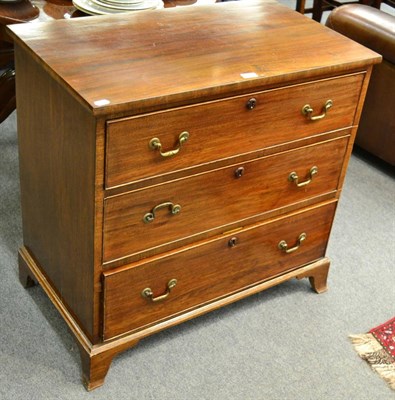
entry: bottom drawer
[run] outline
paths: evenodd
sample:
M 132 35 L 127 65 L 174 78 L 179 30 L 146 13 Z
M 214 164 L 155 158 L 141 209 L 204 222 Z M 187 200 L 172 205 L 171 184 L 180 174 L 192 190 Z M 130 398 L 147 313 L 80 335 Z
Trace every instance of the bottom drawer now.
M 227 295 L 309 263 L 324 256 L 336 206 L 336 201 L 329 204 L 269 221 L 263 224 L 252 226 L 232 234 L 222 236 L 200 244 L 196 244 L 177 251 L 104 273 L 104 325 L 103 334 L 106 339 L 137 329 Z

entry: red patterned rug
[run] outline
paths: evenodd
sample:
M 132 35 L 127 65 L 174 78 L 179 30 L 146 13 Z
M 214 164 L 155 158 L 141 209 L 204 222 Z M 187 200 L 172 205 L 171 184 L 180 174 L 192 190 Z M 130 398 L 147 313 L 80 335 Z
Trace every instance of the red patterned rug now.
M 359 356 L 368 362 L 373 369 L 386 381 L 387 381 L 390 387 L 395 390 L 395 317 L 385 323 L 375 328 L 371 329 L 368 333 L 359 335 L 351 335 L 350 338 Z

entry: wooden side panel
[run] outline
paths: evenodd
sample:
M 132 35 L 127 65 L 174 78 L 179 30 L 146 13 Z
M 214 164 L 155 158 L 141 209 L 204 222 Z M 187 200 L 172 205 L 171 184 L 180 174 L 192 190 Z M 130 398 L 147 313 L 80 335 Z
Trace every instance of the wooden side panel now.
M 91 338 L 95 337 L 93 305 L 94 297 L 93 264 L 94 232 L 95 122 L 88 110 L 83 108 L 29 56 L 20 48 L 16 49 L 18 127 L 23 233 L 24 245 L 64 304 L 80 324 L 85 333 Z
M 340 179 L 339 182 L 339 188 L 337 196 L 339 199 L 345 178 L 348 165 L 351 155 L 354 144 L 363 107 L 372 72 L 373 67 L 368 65 L 365 75 L 365 79 L 364 79 L 357 103 L 357 105 L 353 123 L 354 127 L 351 131 L 351 136 L 348 145 L 346 153 L 344 157 L 344 161 Z

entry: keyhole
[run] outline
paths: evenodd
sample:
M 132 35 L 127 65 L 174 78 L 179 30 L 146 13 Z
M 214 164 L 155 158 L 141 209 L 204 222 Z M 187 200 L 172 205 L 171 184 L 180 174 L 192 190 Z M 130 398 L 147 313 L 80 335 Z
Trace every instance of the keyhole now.
M 248 100 L 246 104 L 247 109 L 251 110 L 255 108 L 257 104 L 257 100 L 254 98 L 252 98 Z
M 245 171 L 244 167 L 240 167 L 236 169 L 235 172 L 235 177 L 238 178 L 242 177 L 243 176 Z
M 231 247 L 235 247 L 238 241 L 237 237 L 232 237 L 228 242 L 228 246 Z

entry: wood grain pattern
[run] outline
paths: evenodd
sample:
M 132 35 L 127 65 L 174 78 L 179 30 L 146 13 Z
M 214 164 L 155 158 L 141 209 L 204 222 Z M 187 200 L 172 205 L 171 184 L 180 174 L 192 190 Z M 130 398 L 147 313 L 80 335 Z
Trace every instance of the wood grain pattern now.
M 20 166 L 21 198 L 23 221 L 23 241 L 42 269 L 62 300 L 80 323 L 87 335 L 92 338 L 96 335 L 93 330 L 95 316 L 93 309 L 94 292 L 93 287 L 93 228 L 94 224 L 95 128 L 95 120 L 87 110 L 79 106 L 77 102 L 44 72 L 37 63 L 28 56 L 24 50 L 18 48 L 16 52 L 16 67 L 18 71 L 17 99 L 18 105 L 18 142 Z
M 104 273 L 104 337 L 107 339 L 134 329 L 140 329 L 148 324 L 179 312 L 215 299 L 295 268 L 324 256 L 336 203 L 327 206 L 273 221 L 256 228 L 238 232 L 233 235 L 227 235 L 201 246 L 150 262 L 134 265 L 130 268 L 117 273 L 112 271 Z M 167 299 L 160 303 L 153 303 L 141 296 L 143 288 L 150 287 L 156 295 L 162 294 L 166 289 L 167 282 L 174 277 L 178 282 Z M 307 233 L 307 238 L 298 251 L 291 254 L 285 254 L 278 249 L 278 242 L 285 240 L 293 246 L 301 232 Z M 236 246 L 229 247 L 228 242 L 232 237 L 236 237 Z
M 147 110 L 168 108 L 168 104 L 185 104 L 236 92 L 274 85 L 286 81 L 297 81 L 318 76 L 335 75 L 340 71 L 362 69 L 369 63 L 380 62 L 380 56 L 365 48 L 283 6 L 273 2 L 257 1 L 218 3 L 210 6 L 175 8 L 146 12 L 52 21 L 39 24 L 25 24 L 9 27 L 13 40 L 28 48 L 44 62 L 49 73 L 62 82 L 87 106 L 96 114 L 122 113 L 137 114 Z M 248 79 L 241 77 L 242 73 L 253 73 L 255 77 Z M 109 104 L 102 105 L 95 102 L 107 99 Z M 331 46 L 322 45 L 329 42 Z
M 190 174 L 193 166 L 220 160 L 244 153 L 252 153 L 264 148 L 299 140 L 320 133 L 348 127 L 352 125 L 364 74 L 359 74 L 261 92 L 205 104 L 108 122 L 106 141 L 106 186 L 110 187 L 120 185 L 150 177 L 164 174 L 168 176 L 186 168 Z M 170 158 L 162 158 L 158 151 L 154 151 L 147 146 L 152 138 L 160 138 L 165 150 L 175 148 L 179 134 L 186 130 L 191 135 L 178 154 Z M 334 104 L 325 118 L 319 121 L 311 121 L 302 114 L 301 110 L 304 105 L 309 104 L 315 109 L 314 115 L 320 114 L 322 107 L 329 98 Z M 251 97 L 257 101 L 254 110 L 248 110 L 246 104 Z M 228 132 L 233 132 L 230 138 Z
M 92 353 L 93 346 L 89 338 L 84 332 L 80 321 L 76 320 L 73 314 L 66 306 L 63 299 L 57 292 L 56 288 L 48 280 L 43 270 L 36 262 L 32 255 L 26 247 L 21 247 L 18 253 L 18 264 L 20 270 L 29 270 L 28 275 L 35 281 L 40 284 L 43 290 L 56 308 L 68 326 L 81 349 L 88 353 Z

